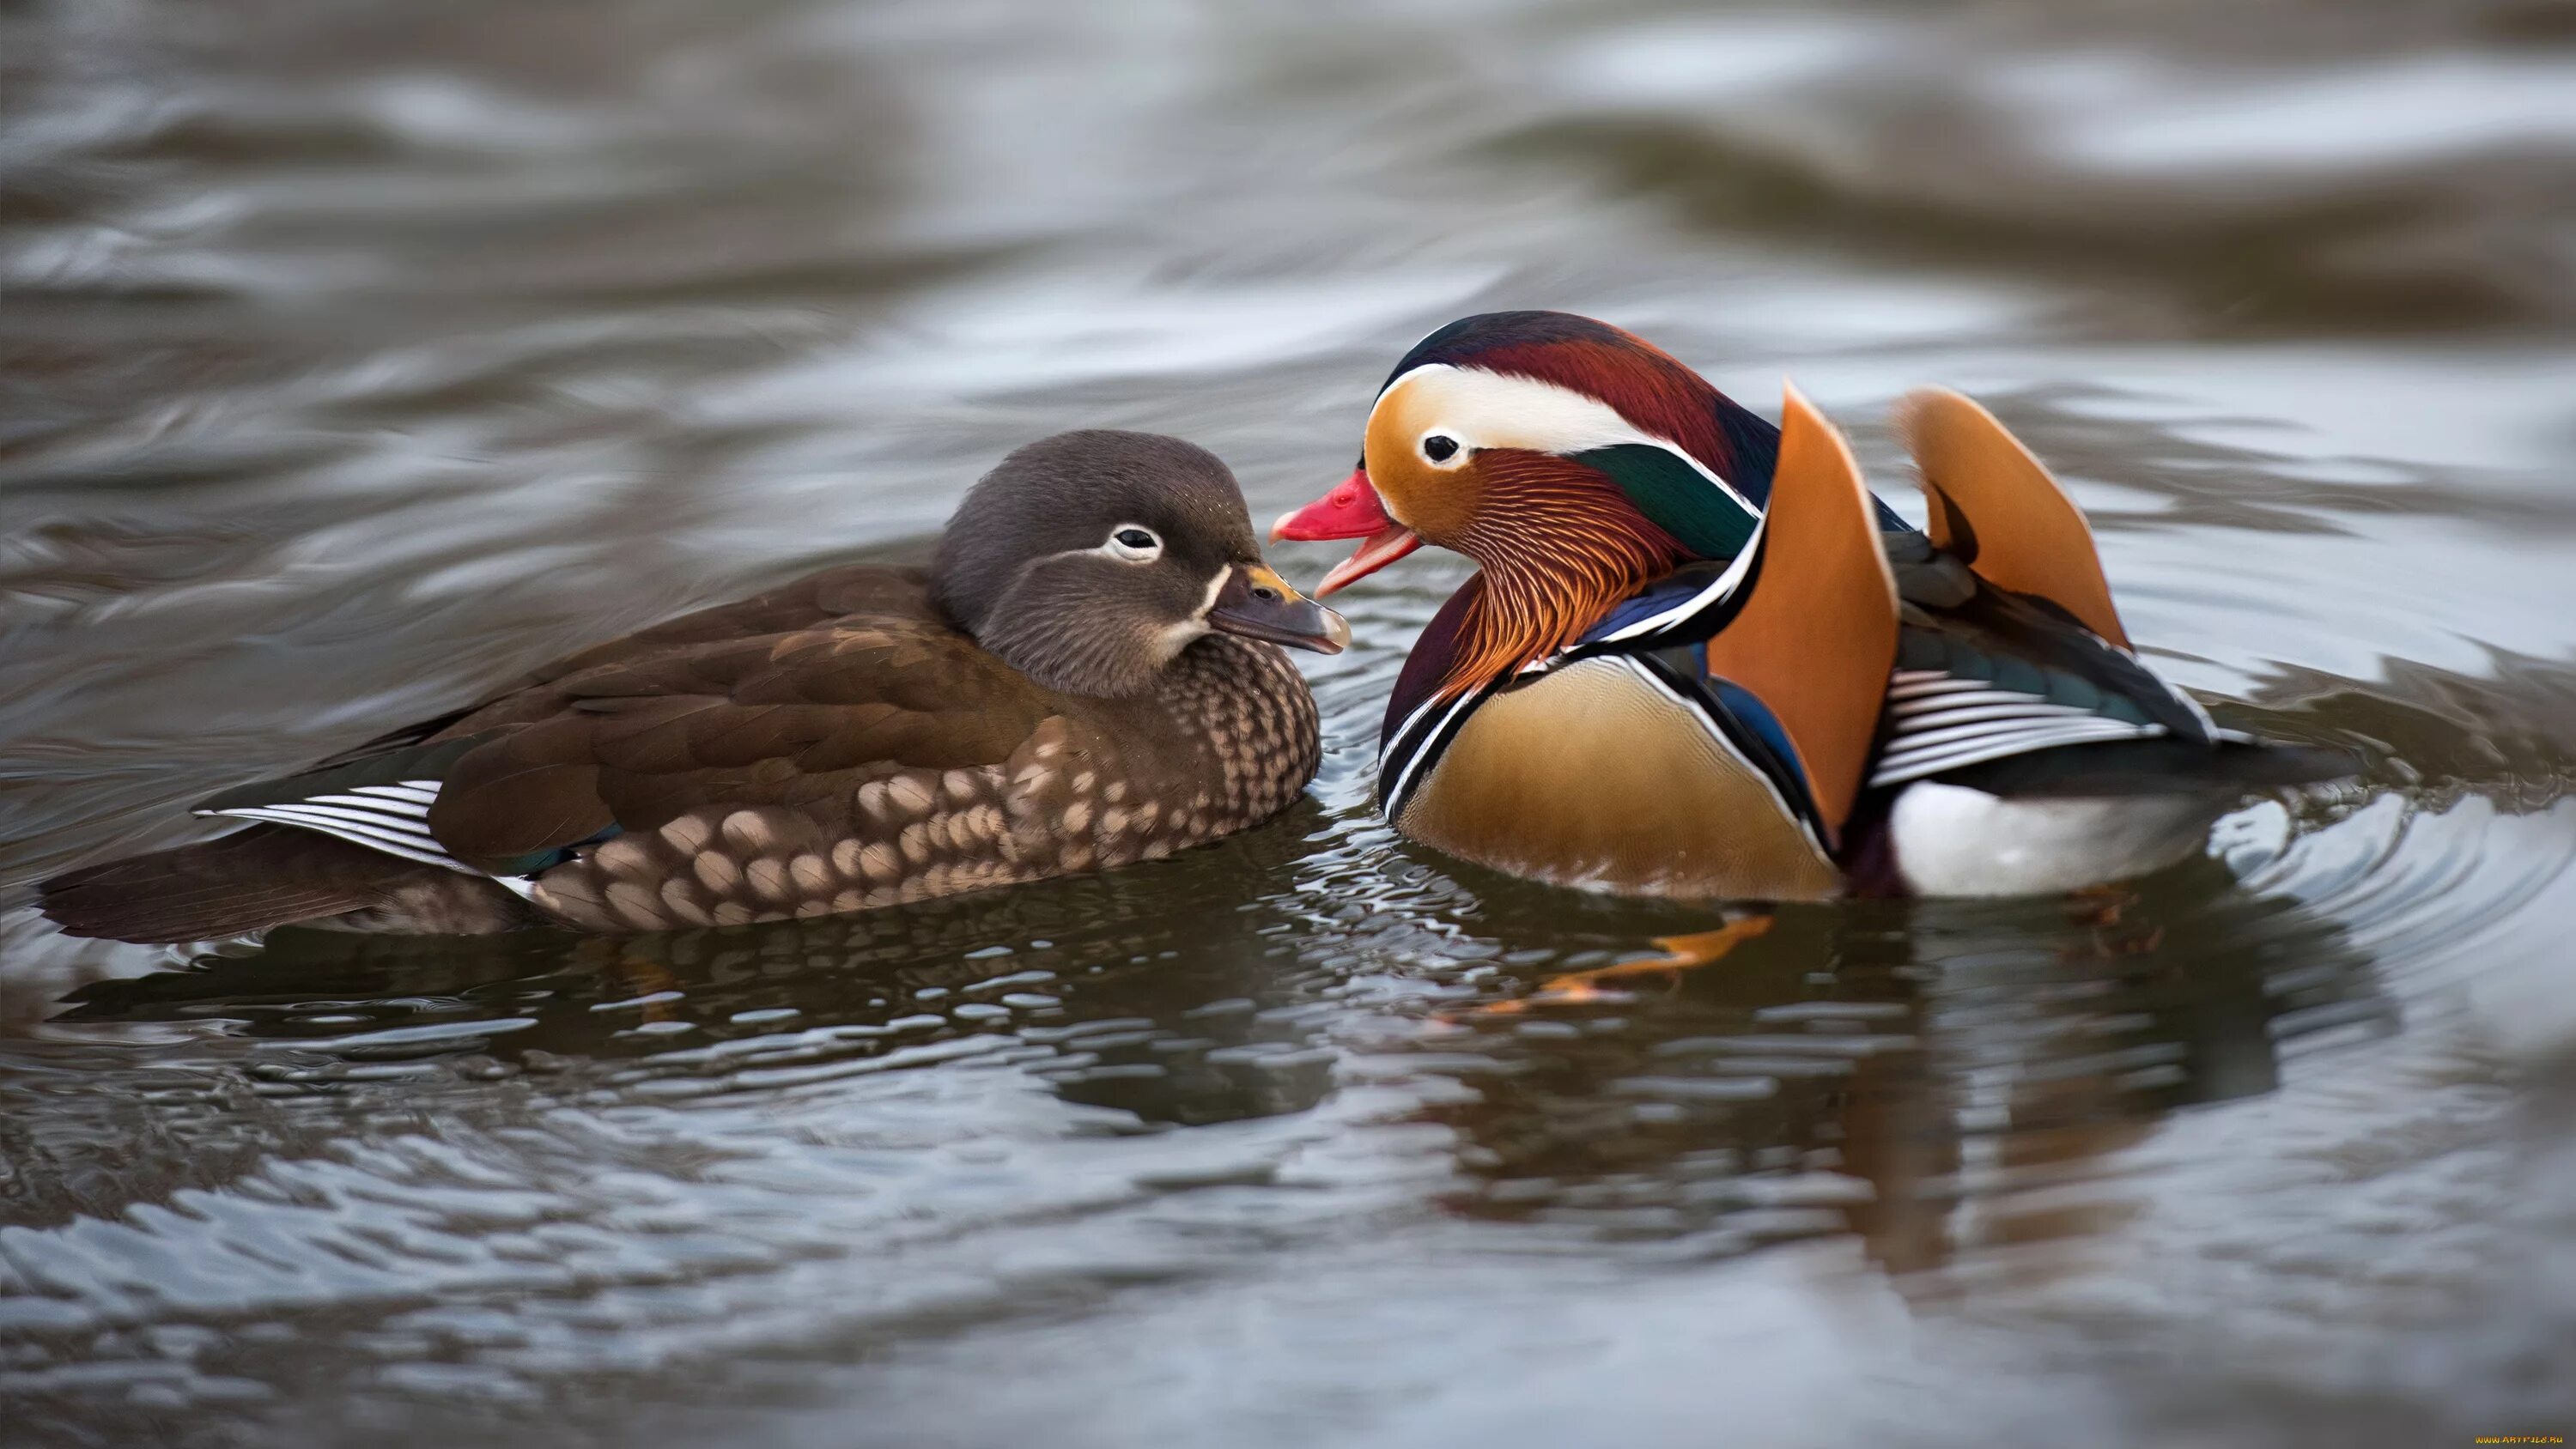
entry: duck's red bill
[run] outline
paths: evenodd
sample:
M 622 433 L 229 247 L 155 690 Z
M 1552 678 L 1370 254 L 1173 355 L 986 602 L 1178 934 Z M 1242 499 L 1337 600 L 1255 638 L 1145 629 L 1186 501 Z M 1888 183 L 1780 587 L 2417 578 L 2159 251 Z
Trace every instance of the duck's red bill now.
M 1354 554 L 1333 567 L 1314 589 L 1313 596 L 1319 598 L 1327 596 L 1415 551 L 1423 543 L 1419 536 L 1400 525 L 1395 525 L 1368 537 Z
M 1364 539 L 1356 552 L 1329 571 L 1312 593 L 1320 599 L 1398 560 L 1422 546 L 1420 537 L 1392 519 L 1362 466 L 1323 497 L 1278 519 L 1271 532 L 1272 541 L 1320 541 L 1353 538 Z

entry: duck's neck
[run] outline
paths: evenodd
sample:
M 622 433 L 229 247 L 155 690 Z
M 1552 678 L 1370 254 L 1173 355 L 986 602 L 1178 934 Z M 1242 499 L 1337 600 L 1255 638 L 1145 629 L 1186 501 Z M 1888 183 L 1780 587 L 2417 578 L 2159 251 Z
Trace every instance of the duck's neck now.
M 1450 661 L 1437 688 L 1444 697 L 1473 688 L 1573 643 L 1623 601 L 1693 556 L 1685 546 L 1645 517 L 1612 480 L 1592 469 L 1540 454 L 1508 453 L 1489 457 L 1482 470 L 1486 486 L 1472 524 L 1452 546 L 1482 566 L 1468 590 Z

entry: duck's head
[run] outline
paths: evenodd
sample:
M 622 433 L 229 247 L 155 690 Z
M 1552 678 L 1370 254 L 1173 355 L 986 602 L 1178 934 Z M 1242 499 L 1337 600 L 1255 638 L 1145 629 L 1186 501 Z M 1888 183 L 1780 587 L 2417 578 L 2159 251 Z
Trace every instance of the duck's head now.
M 1084 430 L 1057 435 L 1019 448 L 971 488 L 952 517 L 932 565 L 932 597 L 951 620 L 1008 664 L 1053 690 L 1099 698 L 1145 694 L 1189 646 L 1214 631 L 1333 654 L 1347 645 L 1350 630 L 1339 615 L 1301 596 L 1263 562 L 1239 487 L 1225 464 L 1206 450 L 1172 437 L 1112 430 Z
M 1591 319 L 1555 311 L 1483 313 L 1453 322 L 1422 339 L 1390 372 L 1369 415 L 1359 467 L 1322 498 L 1279 519 L 1273 540 L 1364 539 L 1359 551 L 1328 573 L 1315 595 L 1326 596 L 1430 543 L 1469 555 L 1499 584 L 1555 578 L 1588 599 L 1614 574 L 1651 576 L 1691 558 L 1729 558 L 1748 537 L 1767 489 L 1777 432 L 1732 403 L 1683 363 L 1636 336 Z

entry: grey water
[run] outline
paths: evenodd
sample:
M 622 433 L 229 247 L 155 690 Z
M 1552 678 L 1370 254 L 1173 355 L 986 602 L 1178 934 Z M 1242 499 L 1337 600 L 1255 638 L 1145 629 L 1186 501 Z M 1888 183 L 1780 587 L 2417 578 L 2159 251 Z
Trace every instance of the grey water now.
M 1367 806 L 1377 714 L 1407 645 L 1463 568 L 1427 553 L 1347 594 L 1357 647 L 1313 664 L 1329 756 L 1310 798 L 1260 832 L 1132 871 L 846 919 L 628 940 L 379 941 L 303 931 L 195 953 L 59 939 L 9 895 L 0 949 L 0 1442 L 38 1444 L 1050 1445 L 2431 1445 L 2576 1428 L 2576 487 L 2576 12 L 2545 3 L 1550 5 L 553 0 L 439 5 L 22 0 L 0 6 L 0 883 L 186 837 L 185 803 L 429 713 L 565 650 L 840 559 L 917 556 L 963 487 L 1012 445 L 1083 424 L 1181 432 L 1229 458 L 1263 519 L 1340 478 L 1383 370 L 1423 331 L 1474 309 L 1560 306 L 1638 329 L 1766 413 L 1789 377 L 1846 426 L 1885 495 L 1913 508 L 1885 409 L 1924 382 L 1974 392 L 2056 465 L 2093 518 L 2132 636 L 2226 720 L 2359 750 L 2358 782 L 2246 807 L 2199 861 L 2122 891 L 2066 900 L 1795 907 L 1713 966 L 1550 989 L 1731 917 L 1519 884 L 1400 842 Z M 1277 561 L 1306 583 L 1336 551 L 1292 544 Z

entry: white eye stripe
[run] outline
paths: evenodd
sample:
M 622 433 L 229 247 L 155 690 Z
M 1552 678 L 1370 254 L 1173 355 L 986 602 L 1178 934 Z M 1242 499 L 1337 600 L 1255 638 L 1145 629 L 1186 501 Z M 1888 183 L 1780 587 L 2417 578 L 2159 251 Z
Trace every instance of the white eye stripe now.
M 1671 440 L 1643 432 L 1605 402 L 1565 387 L 1535 379 L 1433 362 L 1412 369 L 1386 385 L 1373 409 L 1400 408 L 1398 415 L 1423 426 L 1415 438 L 1416 457 L 1431 467 L 1456 468 L 1478 449 L 1506 448 L 1565 455 L 1624 444 L 1648 444 L 1666 450 L 1750 511 L 1758 512 L 1732 484 Z M 1431 459 L 1421 445 L 1434 435 L 1452 439 L 1460 450 L 1444 463 Z
M 1606 403 L 1564 387 L 1533 379 L 1438 363 L 1419 366 L 1392 382 L 1380 396 L 1379 407 L 1403 398 L 1401 405 L 1429 423 L 1421 436 L 1446 435 L 1466 449 L 1507 448 L 1563 453 L 1649 439 Z

